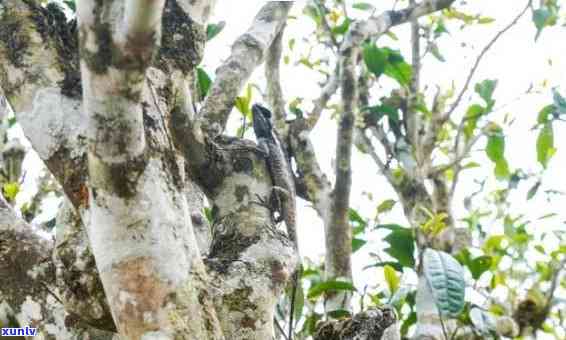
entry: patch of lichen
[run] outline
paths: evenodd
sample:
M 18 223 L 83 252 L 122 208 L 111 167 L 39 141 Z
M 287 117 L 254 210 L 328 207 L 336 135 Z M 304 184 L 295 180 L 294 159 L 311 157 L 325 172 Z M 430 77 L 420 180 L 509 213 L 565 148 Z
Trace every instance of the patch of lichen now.
M 15 12 L 7 8 L 6 7 L 0 18 L 0 45 L 3 45 L 8 61 L 16 67 L 24 67 L 24 57 L 29 54 L 28 48 L 30 43 L 30 39 L 26 30 L 22 22 L 22 18 Z
M 80 32 L 80 38 L 79 42 L 80 48 L 80 55 L 91 71 L 97 74 L 105 74 L 108 70 L 110 66 L 124 70 L 133 71 L 130 76 L 143 79 L 145 68 L 152 55 L 152 48 L 142 48 L 144 45 L 155 46 L 155 40 L 153 36 L 141 38 L 137 37 L 128 43 L 137 46 L 134 48 L 130 48 L 130 52 L 135 49 L 140 51 L 140 53 L 125 54 L 115 43 L 113 37 L 113 28 L 111 24 L 103 19 L 103 9 L 109 6 L 101 3 L 95 8 L 94 15 L 95 19 L 91 32 L 94 36 L 94 42 L 97 47 L 95 52 L 91 51 L 86 48 L 86 40 L 90 33 L 83 27 L 79 28 Z M 149 54 L 143 52 L 150 50 Z M 131 80 L 136 82 L 136 79 Z
M 238 185 L 235 187 L 235 191 L 234 193 L 237 201 L 239 202 L 243 202 L 243 201 L 246 196 L 249 197 L 250 195 L 249 188 L 246 186 L 242 185 Z
M 79 320 L 96 328 L 108 331 L 115 332 L 116 330 L 99 275 L 96 266 L 94 257 L 88 247 L 80 253 L 76 253 L 82 248 L 82 243 L 86 242 L 86 235 L 84 232 L 82 223 L 78 215 L 74 215 L 72 223 L 67 223 L 63 226 L 65 235 L 56 248 L 54 257 L 61 269 L 58 273 L 58 280 L 62 281 L 64 287 L 61 291 L 61 296 L 66 305 L 66 311 L 72 314 Z M 98 304 L 102 309 L 101 314 L 93 313 L 92 303 Z M 80 268 L 77 263 L 81 264 Z
M 85 48 L 87 34 L 84 28 L 80 28 L 81 32 L 80 37 L 80 51 L 81 57 L 88 66 L 91 71 L 97 74 L 104 74 L 112 64 L 114 45 L 111 33 L 111 27 L 109 23 L 97 22 L 94 26 L 94 33 L 96 44 L 98 47 L 96 52 L 92 52 Z
M 248 312 L 248 314 L 250 310 L 255 310 L 256 306 L 250 302 L 250 297 L 253 293 L 253 288 L 249 287 L 236 288 L 231 294 L 229 294 L 224 296 L 224 304 L 232 311 L 237 311 Z
M 0 287 L 2 287 L 2 294 L 9 306 L 21 306 L 28 297 L 39 298 L 47 296 L 46 286 L 41 283 L 47 282 L 52 283 L 55 279 L 55 269 L 51 261 L 44 262 L 40 261 L 46 256 L 41 252 L 49 249 L 40 246 L 40 241 L 34 239 L 34 235 L 23 234 L 13 229 L 0 229 L 0 272 Z M 37 277 L 29 273 L 38 274 Z M 36 301 L 41 303 L 44 301 Z
M 83 207 L 83 209 L 88 202 L 85 190 L 85 185 L 87 177 L 86 156 L 85 154 L 75 158 L 72 157 L 73 150 L 66 147 L 62 146 L 45 162 L 50 171 L 56 178 L 63 188 L 67 196 L 75 208 Z
M 31 18 L 45 45 L 54 49 L 57 54 L 57 65 L 62 72 L 64 77 L 59 84 L 63 95 L 74 98 L 80 98 L 82 94 L 82 90 L 80 73 L 78 47 L 77 25 L 76 20 L 68 21 L 62 9 L 55 3 L 49 3 L 46 7 L 42 7 L 32 0 L 23 0 L 29 6 L 31 13 Z
M 193 70 L 195 66 L 199 64 L 202 59 L 204 51 L 204 44 L 206 40 L 206 35 L 205 28 L 192 20 L 183 10 L 179 5 L 176 0 L 167 0 L 163 14 L 161 47 L 153 65 L 167 72 L 176 69 L 181 70 L 185 75 Z
M 259 241 L 260 237 L 261 236 L 257 235 L 251 237 L 247 237 L 241 234 L 236 226 L 231 224 L 228 218 L 224 218 L 213 226 L 213 230 L 224 230 L 224 233 L 217 233 L 213 232 L 215 235 L 211 244 L 208 258 L 217 260 L 223 263 L 230 263 L 239 258 L 242 253 L 249 247 Z
M 94 198 L 96 199 L 96 189 L 101 189 L 115 194 L 119 197 L 126 199 L 134 197 L 137 193 L 137 185 L 139 177 L 143 174 L 148 161 L 147 153 L 126 162 L 111 164 L 105 162 L 93 155 L 89 156 L 89 171 Z

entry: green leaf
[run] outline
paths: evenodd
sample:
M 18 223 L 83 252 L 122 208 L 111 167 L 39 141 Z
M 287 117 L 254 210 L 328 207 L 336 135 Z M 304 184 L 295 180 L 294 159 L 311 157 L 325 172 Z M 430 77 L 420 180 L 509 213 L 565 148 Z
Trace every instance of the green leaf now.
M 449 254 L 429 248 L 425 250 L 423 257 L 423 270 L 425 278 L 434 298 L 440 314 L 445 317 L 457 317 L 464 308 L 465 300 L 465 289 L 464 272 L 462 266 Z
M 471 273 L 473 278 L 476 280 L 478 280 L 482 274 L 490 269 L 493 260 L 491 256 L 479 256 L 472 260 L 471 261 L 468 265 L 468 267 Z
M 391 211 L 394 206 L 396 203 L 396 201 L 392 199 L 389 199 L 385 200 L 378 205 L 377 210 L 378 214 Z
M 464 127 L 464 134 L 467 141 L 472 137 L 477 126 L 478 120 L 487 112 L 482 106 L 478 104 L 474 104 L 469 107 L 466 113 L 466 123 Z
M 449 33 L 449 32 L 446 27 L 444 21 L 441 17 L 436 23 L 434 30 L 434 37 L 435 39 L 441 36 L 442 34 Z
M 304 292 L 301 286 L 302 285 L 299 285 L 296 290 L 295 295 L 294 316 L 295 321 L 296 320 L 300 320 L 301 317 L 303 313 L 305 299 L 304 294 Z M 292 289 L 289 289 L 289 294 L 292 294 Z
M 212 209 L 207 207 L 204 207 L 204 214 L 208 222 L 208 223 L 212 224 L 214 219 L 212 212 Z
M 445 62 L 446 60 L 442 54 L 441 54 L 437 44 L 433 42 L 431 42 L 430 45 L 430 50 L 432 54 L 435 58 L 441 62 Z
M 537 119 L 538 124 L 543 124 L 547 122 L 553 117 L 550 116 L 554 113 L 555 109 L 555 106 L 551 104 L 546 106 L 539 112 Z
M 357 2 L 352 5 L 353 8 L 366 11 L 369 10 L 373 10 L 375 7 L 372 5 L 368 3 L 364 2 Z
M 362 239 L 357 238 L 353 238 L 352 241 L 352 252 L 355 253 L 367 243 L 367 241 Z
M 224 21 L 220 21 L 219 23 L 215 24 L 208 24 L 206 29 L 207 37 L 207 41 L 211 40 L 215 37 L 224 29 L 226 22 Z
M 19 183 L 15 182 L 8 182 L 3 185 L 3 193 L 6 199 L 11 202 L 15 200 L 16 197 L 20 190 L 20 186 Z
M 537 181 L 529 190 L 527 194 L 527 200 L 529 200 L 533 198 L 536 194 L 537 193 L 539 188 L 540 188 L 541 182 L 542 181 Z
M 400 52 L 386 47 L 381 50 L 386 51 L 387 55 L 387 62 L 384 73 L 388 76 L 396 80 L 400 85 L 405 86 L 409 86 L 412 76 L 412 66 L 406 63 Z
M 378 225 L 377 229 L 388 229 L 392 231 L 383 240 L 388 243 L 390 247 L 384 249 L 384 251 L 399 262 L 403 267 L 414 268 L 415 262 L 414 256 L 415 242 L 412 230 L 393 224 L 388 225 Z
M 351 282 L 334 280 L 327 281 L 321 282 L 310 287 L 307 296 L 310 299 L 315 299 L 323 294 L 331 292 L 342 291 L 355 291 L 355 288 Z
M 312 5 L 308 5 L 304 7 L 303 13 L 307 16 L 311 18 L 316 24 L 318 26 L 321 24 L 322 20 L 322 18 L 320 14 L 318 9 L 314 6 Z
M 510 174 L 509 166 L 507 161 L 504 159 L 499 160 L 501 161 L 496 162 L 494 170 L 494 173 L 497 179 L 502 180 L 509 178 Z
M 415 311 L 412 311 L 408 316 L 403 322 L 400 328 L 400 331 L 403 336 L 403 339 L 405 339 L 410 327 L 416 324 L 417 320 L 417 315 Z
M 385 72 L 385 68 L 387 63 L 387 55 L 383 51 L 373 44 L 365 44 L 362 51 L 362 55 L 365 63 L 368 69 L 378 78 Z
M 542 7 L 538 9 L 533 11 L 533 15 L 532 19 L 535 24 L 536 29 L 537 27 L 537 32 L 535 38 L 535 42 L 539 37 L 542 31 L 547 25 L 547 24 L 552 16 L 552 14 L 549 9 L 548 7 Z
M 391 117 L 398 122 L 399 118 L 398 109 L 388 105 L 379 105 L 367 107 L 362 110 L 368 111 L 367 120 L 368 118 L 368 123 L 372 124 L 376 124 L 385 116 Z
M 486 149 L 486 153 L 488 157 L 492 162 L 496 163 L 503 159 L 504 159 L 505 141 L 503 134 L 501 132 L 497 132 L 489 136 L 487 145 Z
M 389 291 L 393 294 L 398 290 L 400 282 L 400 279 L 395 269 L 389 265 L 385 265 L 383 269 L 384 270 L 384 274 L 385 280 L 388 286 Z
M 493 94 L 495 89 L 497 85 L 497 80 L 485 80 L 480 83 L 475 84 L 475 90 L 486 103 L 487 107 L 486 111 L 491 111 L 495 102 L 493 99 Z
M 240 96 L 236 98 L 235 105 L 239 112 L 244 116 L 248 118 L 250 118 L 251 114 L 251 109 L 250 109 L 252 98 L 252 86 L 248 85 L 244 96 Z
M 75 0 L 66 0 L 62 2 L 74 12 L 76 12 L 76 5 Z
M 544 107 L 540 110 L 538 114 L 537 121 L 539 124 L 543 124 L 549 121 L 552 117 L 551 117 L 554 112 L 556 108 L 551 104 Z
M 212 83 L 212 81 L 206 72 L 202 68 L 198 67 L 197 70 L 197 84 L 199 91 L 200 98 L 201 100 L 205 98 L 209 90 Z
M 8 127 L 10 128 L 14 126 L 17 122 L 17 119 L 15 117 L 12 117 L 8 118 Z
M 332 34 L 335 35 L 342 35 L 346 33 L 347 32 L 351 22 L 352 21 L 348 18 L 346 18 L 341 24 L 337 26 L 332 28 Z
M 552 89 L 553 93 L 553 101 L 555 108 L 559 115 L 560 114 L 566 114 L 566 100 L 555 88 Z
M 349 222 L 355 226 L 361 226 L 365 228 L 367 226 L 367 222 L 366 221 L 359 213 L 359 212 L 354 209 L 350 208 L 348 211 Z
M 544 126 L 539 133 L 537 140 L 536 146 L 537 152 L 537 159 L 540 164 L 545 168 L 547 167 L 549 161 L 555 153 L 554 142 L 553 127 L 551 122 L 547 122 Z
M 495 22 L 495 19 L 490 17 L 480 17 L 478 20 L 478 24 L 489 24 Z
M 497 179 L 501 180 L 509 178 L 510 174 L 509 166 L 507 161 L 504 156 L 505 148 L 505 137 L 500 127 L 495 126 L 492 131 L 491 135 L 489 136 L 488 141 L 486 148 L 486 153 L 488 157 L 491 161 L 495 163 L 494 173 Z

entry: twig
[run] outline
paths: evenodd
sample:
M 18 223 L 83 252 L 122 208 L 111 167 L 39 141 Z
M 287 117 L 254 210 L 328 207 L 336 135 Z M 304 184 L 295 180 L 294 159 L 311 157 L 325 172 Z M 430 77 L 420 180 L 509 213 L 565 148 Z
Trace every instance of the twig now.
M 445 115 L 445 119 L 446 121 L 459 105 L 459 104 L 466 92 L 476 71 L 478 68 L 481 61 L 486 54 L 490 49 L 497 41 L 500 37 L 513 27 L 521 18 L 531 6 L 532 0 L 529 0 L 527 4 L 523 10 L 506 26 L 493 37 L 489 42 L 482 50 L 476 59 L 473 66 L 468 75 L 466 81 L 457 98 L 449 110 Z
M 276 317 L 274 317 L 273 319 L 276 327 L 281 334 L 285 339 L 285 340 L 289 340 L 289 339 L 286 334 L 284 330 L 280 324 Z
M 377 154 L 371 143 L 371 141 L 365 134 L 362 129 L 358 129 L 358 132 L 364 145 L 367 149 L 368 154 L 370 155 L 374 162 L 379 168 L 382 173 L 387 179 L 390 184 L 395 188 L 395 182 L 393 177 L 387 166 L 381 159 Z
M 485 131 L 482 131 L 476 135 L 471 139 L 467 143 L 463 151 L 457 153 L 453 160 L 446 164 L 434 167 L 429 173 L 429 176 L 433 177 L 438 174 L 443 172 L 453 167 L 458 164 L 464 159 L 469 156 L 469 153 L 473 147 L 481 137 L 485 135 Z
M 552 301 L 554 297 L 554 294 L 557 288 L 560 276 L 563 269 L 565 269 L 566 265 L 566 255 L 559 264 L 557 268 L 553 278 L 552 277 L 551 285 L 548 292 L 547 301 L 545 308 L 547 314 L 550 310 L 552 305 Z

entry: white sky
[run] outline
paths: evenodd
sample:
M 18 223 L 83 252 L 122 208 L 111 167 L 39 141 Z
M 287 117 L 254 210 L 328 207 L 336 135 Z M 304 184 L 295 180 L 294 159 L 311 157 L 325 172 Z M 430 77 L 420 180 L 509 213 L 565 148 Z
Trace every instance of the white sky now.
M 512 169 L 521 168 L 528 172 L 540 172 L 535 150 L 536 133 L 530 130 L 535 123 L 538 111 L 552 101 L 551 88 L 557 86 L 566 96 L 566 88 L 563 78 L 566 73 L 566 45 L 564 41 L 566 30 L 561 28 L 546 28 L 538 42 L 534 43 L 535 29 L 529 13 L 490 50 L 484 59 L 472 83 L 488 78 L 499 81 L 494 97 L 497 101 L 496 108 L 507 105 L 492 118 L 501 123 L 505 114 L 510 114 L 517 120 L 511 128 L 505 128 L 507 139 L 506 155 Z M 431 57 L 425 59 L 421 83 L 433 88 L 437 84 L 446 89 L 454 81 L 459 91 L 475 57 L 487 42 L 525 6 L 527 0 L 477 0 L 468 2 L 468 13 L 477 13 L 497 19 L 494 24 L 460 30 L 454 25 L 449 26 L 451 33 L 440 40 L 439 47 L 447 61 L 442 63 Z M 527 219 L 533 220 L 547 213 L 556 212 L 558 217 L 531 224 L 538 232 L 564 228 L 566 217 L 562 211 L 566 199 L 558 195 L 549 203 L 541 193 L 545 188 L 566 191 L 566 182 L 561 176 L 566 160 L 566 138 L 560 138 L 566 131 L 562 124 L 555 124 L 555 143 L 558 150 L 543 177 L 543 184 L 536 199 L 525 201 L 526 192 L 535 180 L 523 185 L 511 195 L 512 215 L 524 214 Z M 205 59 L 201 66 L 210 74 L 230 54 L 230 45 L 248 26 L 263 1 L 221 1 L 211 22 L 226 21 L 226 28 L 207 45 Z M 287 102 L 296 97 L 305 97 L 305 102 L 318 96 L 320 76 L 306 67 L 292 65 L 307 44 L 300 42 L 314 30 L 311 21 L 301 16 L 301 20 L 290 20 L 286 36 L 296 38 L 297 42 L 294 52 L 284 51 L 291 59 L 291 63 L 282 68 L 283 85 Z M 373 217 L 378 203 L 386 199 L 396 199 L 396 195 L 376 169 L 370 158 L 356 153 L 353 162 L 354 173 L 351 204 L 365 216 Z M 304 256 L 320 260 L 325 252 L 322 225 L 315 212 L 302 202 L 299 225 L 301 252 Z M 332 177 L 331 161 L 334 155 L 336 123 L 327 114 L 311 135 L 323 169 Z M 483 167 L 469 171 L 460 178 L 459 191 L 453 206 L 457 219 L 466 215 L 461 201 L 465 195 L 476 189 L 471 180 L 491 175 L 492 165 L 484 155 L 484 141 L 478 145 L 474 158 Z M 370 235 L 370 243 L 354 256 L 355 283 L 360 288 L 383 281 L 380 272 L 373 269 L 361 271 L 368 263 L 368 252 L 383 249 L 386 245 L 380 241 L 378 235 Z M 21 202 L 26 201 L 33 189 L 39 166 L 38 156 L 30 155 L 24 165 L 27 171 L 25 190 L 17 199 Z M 401 49 L 408 61 L 408 26 L 393 29 L 399 39 L 397 43 L 386 37 L 381 38 L 378 43 Z M 382 218 L 383 223 L 404 221 L 400 205 L 396 205 L 391 213 Z M 258 68 L 251 80 L 264 88 L 263 69 Z M 516 97 L 524 93 L 531 84 L 541 93 L 524 96 L 517 102 Z M 298 16 L 304 5 L 304 1 L 298 1 L 293 12 Z M 51 203 L 44 216 L 54 216 L 56 205 Z M 492 189 L 505 184 L 490 180 L 486 189 Z M 367 1 L 383 4 L 383 9 L 388 9 L 392 1 Z M 495 233 L 502 233 L 502 226 L 495 224 L 490 229 Z M 233 114 L 232 127 L 237 126 L 239 114 Z M 372 193 L 374 200 L 370 201 L 364 192 Z M 462 106 L 457 114 L 462 114 L 468 106 Z M 367 12 L 356 11 L 356 15 L 365 16 Z M 377 93 L 383 95 L 390 90 L 386 88 Z M 253 101 L 261 99 L 256 90 Z M 474 90 L 468 92 L 467 101 Z M 552 245 L 552 239 L 545 246 Z M 21 135 L 16 130 L 13 135 Z M 542 88 L 543 81 L 548 85 Z

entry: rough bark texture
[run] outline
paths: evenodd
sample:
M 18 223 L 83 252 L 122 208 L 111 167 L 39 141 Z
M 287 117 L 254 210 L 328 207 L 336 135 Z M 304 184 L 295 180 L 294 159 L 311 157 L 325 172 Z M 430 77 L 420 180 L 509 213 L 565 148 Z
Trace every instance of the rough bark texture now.
M 257 202 L 257 197 L 267 197 L 270 192 L 270 181 L 263 159 L 257 155 L 254 143 L 216 135 L 194 148 L 204 150 L 196 159 L 185 153 L 169 130 L 175 112 L 191 113 L 190 92 L 193 68 L 201 59 L 205 37 L 204 27 L 214 1 L 120 2 L 82 2 L 78 4 L 79 36 L 74 22 L 66 23 L 57 7 L 40 8 L 32 1 L 13 0 L 0 5 L 0 40 L 0 83 L 33 146 L 58 180 L 70 202 L 59 215 L 54 269 L 65 308 L 81 313 L 87 323 L 109 330 L 117 329 L 129 338 L 246 339 L 271 338 L 274 305 L 296 264 L 293 248 L 282 233 L 274 228 L 269 210 Z M 235 53 L 259 55 L 246 69 L 251 72 L 284 23 L 290 3 L 276 2 L 264 6 L 249 32 L 234 45 Z M 202 213 L 203 201 L 202 191 L 206 194 L 214 215 L 212 235 Z M 199 134 L 190 123 L 186 135 Z M 209 253 L 205 267 L 199 247 L 203 254 Z M 200 188 L 191 183 L 187 175 L 192 176 Z M 79 74 L 79 47 L 82 67 Z M 163 7 L 163 26 L 159 24 Z
M 313 338 L 315 340 L 360 340 L 381 339 L 392 340 L 399 339 L 398 331 L 395 327 L 396 316 L 394 311 L 387 307 L 382 308 L 373 308 L 359 313 L 352 317 L 339 320 L 325 322 L 318 325 L 317 330 Z

